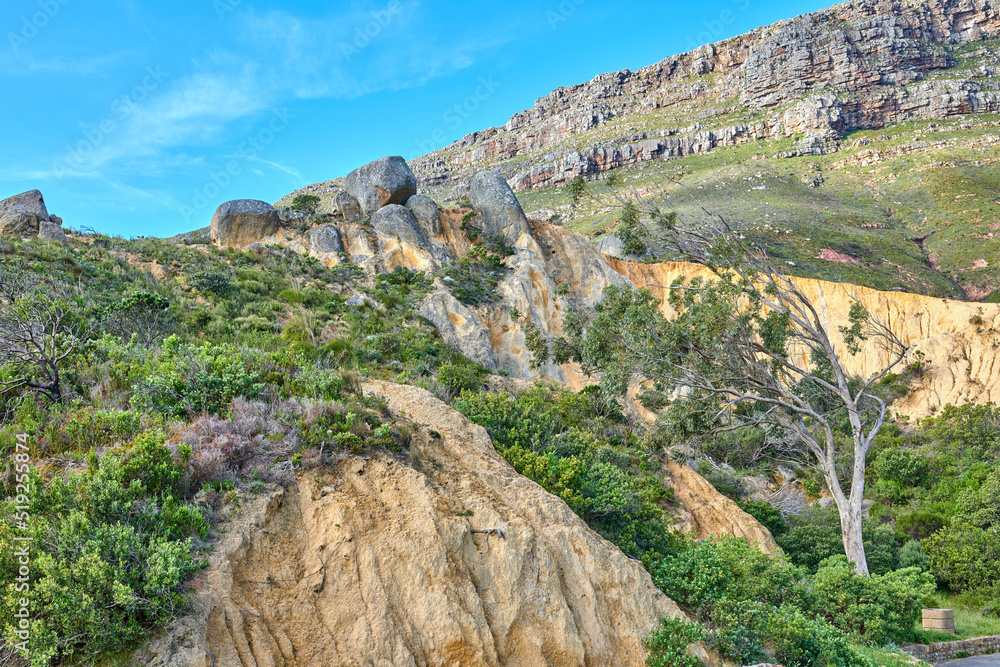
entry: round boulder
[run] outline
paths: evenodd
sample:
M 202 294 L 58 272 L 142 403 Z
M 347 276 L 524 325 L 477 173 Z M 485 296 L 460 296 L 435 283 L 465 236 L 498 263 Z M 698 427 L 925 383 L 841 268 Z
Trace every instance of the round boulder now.
M 433 236 L 442 236 L 444 233 L 444 228 L 442 224 L 439 209 L 435 201 L 430 197 L 423 195 L 414 195 L 407 200 L 406 206 L 424 229 Z
M 408 199 L 416 193 L 417 179 L 401 156 L 387 156 L 369 163 L 351 172 L 346 178 L 345 187 L 348 193 L 356 199 L 365 215 L 370 216 L 382 207 L 392 204 L 405 204 Z
M 216 210 L 211 222 L 211 237 L 216 246 L 224 248 L 241 248 L 261 240 L 277 232 L 280 222 L 278 213 L 270 204 L 257 200 L 242 199 L 225 202 Z
M 481 171 L 471 179 L 469 199 L 474 209 L 480 214 L 484 233 L 503 236 L 509 244 L 513 245 L 523 232 L 530 235 L 530 228 L 522 208 L 506 180 L 496 171 Z
M 378 210 L 371 220 L 372 226 L 379 236 L 385 238 L 394 238 L 418 249 L 429 250 L 430 243 L 415 217 L 405 206 L 391 204 Z

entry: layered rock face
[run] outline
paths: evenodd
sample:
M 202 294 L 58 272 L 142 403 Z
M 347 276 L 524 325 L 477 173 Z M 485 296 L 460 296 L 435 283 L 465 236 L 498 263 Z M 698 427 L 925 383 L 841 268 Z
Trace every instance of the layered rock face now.
M 403 414 L 420 428 L 413 444 L 422 460 L 435 462 L 418 470 L 389 457 L 344 460 L 336 471 L 300 476 L 298 483 L 260 506 L 243 526 L 233 526 L 212 554 L 210 567 L 196 582 L 196 615 L 180 620 L 133 655 L 133 663 L 154 667 L 369 665 L 524 665 L 644 665 L 646 652 L 640 643 L 661 617 L 682 615 L 676 605 L 655 587 L 645 569 L 595 533 L 560 500 L 518 474 L 496 454 L 486 432 L 422 389 L 385 383 L 369 383 L 364 392 L 385 395 L 392 413 Z
M 532 108 L 514 115 L 504 126 L 477 132 L 411 163 L 423 185 L 462 184 L 486 164 L 500 171 L 517 190 L 560 184 L 578 175 L 589 175 L 658 158 L 683 156 L 764 139 L 799 136 L 803 138 L 791 154 L 820 154 L 837 149 L 837 139 L 850 130 L 879 128 L 910 119 L 941 119 L 957 115 L 1000 111 L 1000 72 L 991 53 L 981 65 L 974 43 L 1000 36 L 1000 11 L 986 0 L 857 0 L 755 30 L 739 37 L 703 47 L 634 72 L 626 70 L 601 75 L 586 83 L 558 89 L 538 100 Z

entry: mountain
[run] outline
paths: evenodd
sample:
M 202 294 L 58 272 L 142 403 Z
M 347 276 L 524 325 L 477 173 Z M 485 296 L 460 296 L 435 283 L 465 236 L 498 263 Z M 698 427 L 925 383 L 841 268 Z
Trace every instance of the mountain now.
M 995 165 L 1000 156 L 1000 41 L 1000 12 L 986 0 L 937 0 L 928 2 L 849 2 L 781 22 L 641 68 L 603 74 L 586 83 L 557 89 L 501 126 L 480 131 L 410 163 L 425 190 L 440 201 L 460 197 L 474 172 L 489 168 L 504 174 L 532 217 L 559 219 L 572 228 L 597 238 L 616 223 L 618 196 L 662 196 L 683 215 L 696 215 L 701 205 L 728 218 L 800 275 L 955 298 L 984 299 L 1000 286 L 996 262 L 1000 182 Z M 590 197 L 573 207 L 561 187 L 578 175 L 593 183 L 617 171 L 620 184 L 591 184 Z

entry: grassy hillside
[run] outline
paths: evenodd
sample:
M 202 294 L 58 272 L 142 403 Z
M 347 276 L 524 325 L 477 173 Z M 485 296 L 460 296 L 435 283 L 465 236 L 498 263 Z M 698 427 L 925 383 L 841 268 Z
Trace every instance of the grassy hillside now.
M 825 156 L 776 157 L 795 148 L 794 140 L 753 143 L 683 158 L 661 160 L 617 171 L 620 183 L 608 187 L 606 177 L 588 184 L 588 194 L 573 208 L 567 188 L 545 188 L 517 193 L 526 211 L 538 217 L 558 216 L 565 226 L 597 239 L 615 231 L 621 199 L 637 196 L 663 200 L 687 220 L 702 217 L 701 207 L 726 217 L 733 225 L 785 263 L 791 274 L 951 298 L 987 299 L 1000 285 L 1000 269 L 995 259 L 1000 246 L 1000 178 L 994 164 L 1000 159 L 1000 117 L 976 116 L 941 122 L 910 122 L 887 130 L 854 132 L 841 141 L 842 150 Z

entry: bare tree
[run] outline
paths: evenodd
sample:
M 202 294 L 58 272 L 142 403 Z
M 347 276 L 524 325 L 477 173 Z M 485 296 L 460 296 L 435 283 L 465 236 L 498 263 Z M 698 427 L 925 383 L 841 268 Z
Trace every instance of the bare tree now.
M 762 248 L 753 247 L 721 217 L 704 211 L 705 219 L 692 224 L 679 225 L 676 214 L 641 201 L 641 209 L 657 224 L 652 236 L 660 251 L 708 269 L 708 279 L 677 280 L 665 288 L 675 315 L 669 319 L 660 313 L 660 303 L 649 291 L 611 286 L 590 319 L 553 345 L 556 357 L 579 360 L 588 372 L 601 371 L 603 385 L 621 395 L 633 384 L 652 382 L 655 389 L 684 404 L 685 418 L 698 417 L 692 410 L 706 410 L 704 423 L 717 431 L 763 425 L 792 434 L 808 452 L 822 474 L 839 510 L 845 551 L 860 575 L 868 573 L 861 528 L 866 455 L 886 416 L 887 403 L 876 393 L 877 383 L 904 359 L 908 347 L 874 314 L 855 298 L 846 322 L 838 328 L 845 345 L 836 348 L 827 322 L 795 281 L 778 271 Z M 865 344 L 869 354 L 875 349 L 887 362 L 864 378 L 850 375 L 843 364 L 847 356 L 857 355 Z M 850 458 L 850 491 L 846 491 L 837 465 Z
M 44 284 L 14 261 L 4 259 L 0 264 L 0 364 L 12 368 L 11 379 L 0 381 L 0 387 L 6 397 L 26 390 L 40 393 L 54 403 L 61 403 L 63 399 L 62 383 L 60 369 L 64 361 L 80 348 L 89 336 L 91 327 L 81 319 L 67 298 L 63 287 L 56 284 Z

